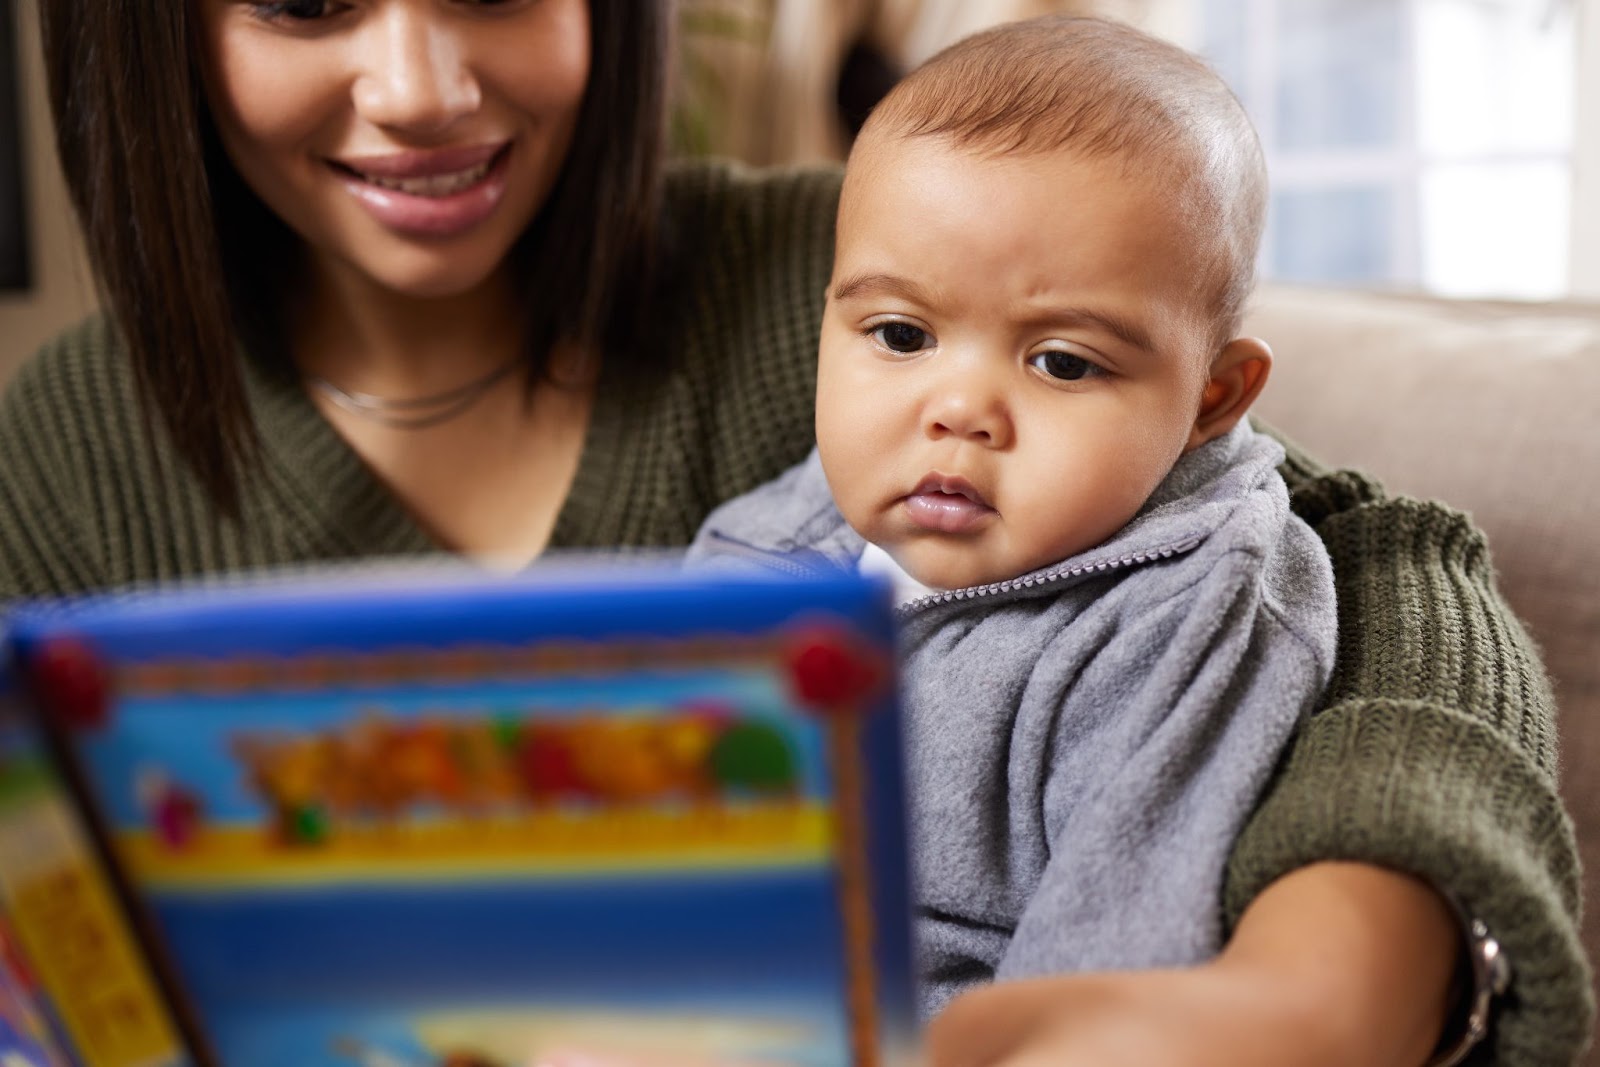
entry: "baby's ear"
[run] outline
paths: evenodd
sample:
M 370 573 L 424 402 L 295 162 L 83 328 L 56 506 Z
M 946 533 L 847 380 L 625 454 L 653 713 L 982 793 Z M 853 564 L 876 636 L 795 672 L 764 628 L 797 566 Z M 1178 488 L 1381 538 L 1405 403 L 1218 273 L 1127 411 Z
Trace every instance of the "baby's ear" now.
M 1195 422 L 1184 450 L 1189 451 L 1230 431 L 1246 413 L 1265 385 L 1270 372 L 1272 353 L 1265 341 L 1251 337 L 1241 337 L 1229 342 L 1213 361 Z

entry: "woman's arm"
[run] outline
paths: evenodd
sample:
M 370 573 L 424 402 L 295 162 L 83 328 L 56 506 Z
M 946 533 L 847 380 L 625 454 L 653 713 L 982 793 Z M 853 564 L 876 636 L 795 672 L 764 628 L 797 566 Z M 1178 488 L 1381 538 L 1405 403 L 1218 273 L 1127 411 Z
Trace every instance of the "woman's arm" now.
M 930 1067 L 1258 1067 L 1348 1067 L 1419 1067 L 1431 1054 L 1449 1006 L 1452 967 L 1458 938 L 1454 917 L 1437 894 L 1409 877 L 1359 864 L 1324 863 L 1298 870 L 1273 883 L 1248 907 L 1223 955 L 1208 964 L 1181 970 L 1073 975 L 983 986 L 954 1000 L 929 1028 Z
M 1556 792 L 1554 706 L 1546 677 L 1531 642 L 1498 592 L 1484 539 L 1463 515 L 1442 506 L 1389 496 L 1361 475 L 1325 471 L 1292 449 L 1284 468 L 1297 511 L 1321 535 L 1332 557 L 1339 600 L 1339 657 L 1322 709 L 1305 724 L 1234 851 L 1224 895 L 1228 916 L 1241 924 L 1265 889 L 1293 870 L 1325 860 L 1350 860 L 1406 872 L 1453 896 L 1467 914 L 1483 920 L 1504 950 L 1516 977 L 1492 1018 L 1488 1062 L 1519 1065 L 1569 1064 L 1590 1034 L 1595 1010 L 1577 928 L 1580 888 L 1573 831 Z

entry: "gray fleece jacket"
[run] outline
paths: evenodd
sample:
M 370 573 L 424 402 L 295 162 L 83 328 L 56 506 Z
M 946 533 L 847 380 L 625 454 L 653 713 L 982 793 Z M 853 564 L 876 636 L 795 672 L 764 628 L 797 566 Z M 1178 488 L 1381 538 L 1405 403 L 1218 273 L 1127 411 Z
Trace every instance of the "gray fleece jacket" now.
M 1151 967 L 1199 962 L 1221 949 L 1221 881 L 1229 850 L 1295 725 L 1309 711 L 1332 670 L 1336 627 L 1332 573 L 1319 538 L 1290 512 L 1286 487 L 1276 471 L 1282 448 L 1244 425 L 1182 458 L 1131 523 L 1098 547 L 1010 581 L 931 595 L 902 605 L 902 685 L 907 731 L 917 934 L 926 1014 L 974 983 L 1078 970 Z M 690 550 L 690 560 L 852 569 L 866 546 L 835 509 L 816 454 L 801 465 L 711 513 Z

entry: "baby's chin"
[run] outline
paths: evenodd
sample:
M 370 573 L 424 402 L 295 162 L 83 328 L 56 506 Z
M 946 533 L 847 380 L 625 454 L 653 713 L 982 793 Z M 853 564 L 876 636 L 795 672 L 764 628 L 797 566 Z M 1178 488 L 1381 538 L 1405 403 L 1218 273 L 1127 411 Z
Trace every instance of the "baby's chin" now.
M 1043 565 L 1025 565 L 1026 561 L 983 558 L 969 548 L 950 544 L 933 545 L 922 544 L 887 548 L 898 564 L 916 581 L 933 590 L 949 590 L 989 585 L 1017 578 Z
M 999 544 L 993 530 L 988 531 L 989 536 L 968 536 L 908 533 L 901 522 L 860 521 L 847 510 L 841 508 L 849 525 L 867 541 L 884 549 L 904 572 L 917 582 L 932 590 L 943 591 L 990 585 L 1016 578 L 1040 568 L 1060 557 L 1034 561 L 1016 550 L 1017 546 Z

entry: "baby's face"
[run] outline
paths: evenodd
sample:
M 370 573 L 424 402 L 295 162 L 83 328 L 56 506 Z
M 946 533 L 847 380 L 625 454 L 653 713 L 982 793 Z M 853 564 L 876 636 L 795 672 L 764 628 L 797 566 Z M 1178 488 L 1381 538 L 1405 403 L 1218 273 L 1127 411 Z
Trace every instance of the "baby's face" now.
M 830 486 L 846 520 L 922 583 L 953 589 L 1011 578 L 1093 547 L 1129 521 L 1189 444 L 1207 377 L 1207 326 L 1199 312 L 1188 228 L 1154 182 L 1130 182 L 1114 163 L 1064 153 L 984 155 L 930 137 L 879 139 L 856 150 L 842 203 L 835 262 L 821 336 L 817 418 L 818 445 Z

